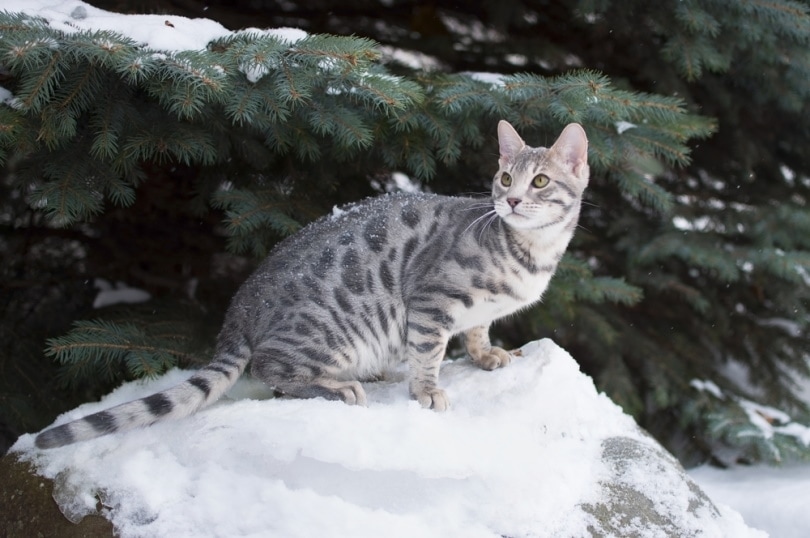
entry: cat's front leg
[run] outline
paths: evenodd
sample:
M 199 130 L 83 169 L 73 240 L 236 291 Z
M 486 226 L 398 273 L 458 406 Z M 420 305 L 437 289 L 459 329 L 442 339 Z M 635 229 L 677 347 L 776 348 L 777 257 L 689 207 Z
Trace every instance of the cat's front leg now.
M 467 352 L 476 364 L 483 369 L 487 370 L 491 370 L 508 365 L 511 361 L 511 354 L 507 351 L 499 347 L 491 345 L 488 326 L 478 326 L 464 332 L 465 340 L 465 345 Z
M 438 378 L 440 365 L 444 357 L 447 344 L 450 336 L 448 331 L 430 324 L 422 320 L 415 320 L 411 319 L 408 323 L 407 336 L 407 351 L 410 379 L 409 387 L 411 396 L 419 402 L 422 407 L 444 412 L 449 406 L 449 400 L 444 390 L 438 387 Z

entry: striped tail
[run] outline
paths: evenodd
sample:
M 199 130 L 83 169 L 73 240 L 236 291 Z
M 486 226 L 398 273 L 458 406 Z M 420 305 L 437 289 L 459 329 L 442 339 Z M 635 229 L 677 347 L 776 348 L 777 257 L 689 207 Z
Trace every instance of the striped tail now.
M 196 373 L 186 381 L 166 390 L 141 399 L 122 404 L 69 423 L 48 429 L 38 435 L 35 440 L 36 446 L 41 449 L 54 448 L 102 436 L 107 434 L 126 431 L 150 425 L 163 420 L 181 418 L 192 414 L 201 408 L 217 400 L 234 385 L 250 360 L 250 351 L 246 345 L 241 345 L 236 353 L 220 352 L 214 361 Z

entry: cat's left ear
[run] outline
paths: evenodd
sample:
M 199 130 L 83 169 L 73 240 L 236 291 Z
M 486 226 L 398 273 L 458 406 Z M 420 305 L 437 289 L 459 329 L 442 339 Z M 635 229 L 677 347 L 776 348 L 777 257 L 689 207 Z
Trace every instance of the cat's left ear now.
M 513 161 L 516 155 L 525 147 L 525 143 L 510 123 L 504 120 L 500 120 L 498 124 L 498 133 L 500 157 L 499 162 L 502 167 Z
M 550 150 L 556 154 L 568 166 L 570 171 L 577 177 L 587 182 L 589 174 L 589 168 L 587 162 L 587 158 L 588 142 L 586 134 L 582 126 L 576 123 L 571 123 L 566 126 Z

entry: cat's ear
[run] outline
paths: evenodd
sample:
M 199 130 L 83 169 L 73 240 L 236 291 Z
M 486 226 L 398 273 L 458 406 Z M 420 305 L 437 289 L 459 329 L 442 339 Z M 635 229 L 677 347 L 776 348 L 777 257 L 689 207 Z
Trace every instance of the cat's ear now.
M 525 143 L 509 122 L 502 120 L 498 122 L 498 133 L 500 156 L 499 162 L 502 166 L 513 161 L 516 155 L 525 147 Z
M 588 141 L 584 129 L 578 123 L 571 123 L 566 126 L 550 150 L 555 153 L 575 176 L 587 180 L 589 171 L 587 160 Z

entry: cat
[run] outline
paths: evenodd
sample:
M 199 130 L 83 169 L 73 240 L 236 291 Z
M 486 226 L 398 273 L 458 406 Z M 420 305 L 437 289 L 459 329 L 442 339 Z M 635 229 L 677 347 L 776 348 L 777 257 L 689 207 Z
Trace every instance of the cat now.
M 450 403 L 437 381 L 448 340 L 455 334 L 464 334 L 466 350 L 476 364 L 487 371 L 509 365 L 510 353 L 491 344 L 488 332 L 492 322 L 539 302 L 577 226 L 583 192 L 589 180 L 587 135 L 579 124 L 568 124 L 551 148 L 529 148 L 508 121 L 498 123 L 499 168 L 493 179 L 491 198 L 466 198 L 424 194 L 389 194 L 355 203 L 336 210 L 279 243 L 233 297 L 219 334 L 213 361 L 173 388 L 46 430 L 35 438 L 37 448 L 52 448 L 191 414 L 222 397 L 251 362 L 251 374 L 284 395 L 302 398 L 320 397 L 365 406 L 366 396 L 360 381 L 374 378 L 401 361 L 408 361 L 410 395 L 424 407 L 444 412 Z

